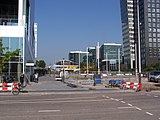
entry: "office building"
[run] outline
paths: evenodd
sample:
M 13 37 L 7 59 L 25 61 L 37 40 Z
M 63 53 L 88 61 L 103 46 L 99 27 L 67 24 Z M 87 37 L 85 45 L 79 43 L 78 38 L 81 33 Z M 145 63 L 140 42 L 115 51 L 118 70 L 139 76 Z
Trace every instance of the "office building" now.
M 88 61 L 89 65 L 90 65 L 94 68 L 98 67 L 97 66 L 96 60 L 97 62 L 96 57 L 96 47 L 88 47 Z
M 33 68 L 35 60 L 35 53 L 37 57 L 37 51 L 36 53 L 35 48 L 35 40 L 37 44 L 37 24 L 34 23 L 34 5 L 35 1 L 33 0 L 1 0 L 0 3 L 0 38 L 2 41 L 2 47 L 7 47 L 8 49 L 3 50 L 4 54 L 9 51 L 10 52 L 14 52 L 15 50 L 19 50 L 19 53 L 15 56 L 10 59 L 9 60 L 7 64 L 8 64 L 8 68 L 5 72 L 11 76 L 11 75 L 19 79 L 20 74 L 25 74 L 25 78 L 29 80 L 30 76 L 34 71 Z
M 156 63 L 160 63 L 160 0 L 139 0 L 139 7 L 140 11 L 139 14 L 140 30 L 141 48 L 141 54 L 142 64 L 142 68 L 144 68 L 151 65 Z
M 100 48 L 100 54 L 101 70 L 104 71 L 108 71 L 106 72 L 113 71 L 120 71 L 120 65 L 122 61 L 122 46 L 121 44 L 111 43 L 104 43 Z
M 130 63 L 131 65 L 131 69 L 134 68 L 135 64 L 133 64 L 136 58 L 135 55 L 137 52 L 136 53 L 135 48 L 138 48 L 134 45 L 138 45 L 138 23 L 139 23 L 140 43 L 140 48 L 141 58 L 140 58 L 142 66 L 141 65 L 142 69 L 149 66 L 160 62 L 160 0 L 139 0 L 138 7 L 139 5 L 139 11 L 137 11 L 137 0 L 122 0 L 120 1 L 121 5 L 121 11 L 122 29 L 123 37 L 124 57 L 124 62 L 129 65 Z M 139 16 L 136 15 L 139 13 Z M 137 18 L 139 17 L 139 21 Z
M 126 64 L 128 69 L 131 69 L 135 68 L 135 42 L 137 38 L 136 29 L 137 31 L 136 27 L 136 23 L 135 21 L 137 20 L 136 13 L 136 0 L 120 0 L 121 14 L 122 29 L 123 43 L 124 59 L 124 64 Z

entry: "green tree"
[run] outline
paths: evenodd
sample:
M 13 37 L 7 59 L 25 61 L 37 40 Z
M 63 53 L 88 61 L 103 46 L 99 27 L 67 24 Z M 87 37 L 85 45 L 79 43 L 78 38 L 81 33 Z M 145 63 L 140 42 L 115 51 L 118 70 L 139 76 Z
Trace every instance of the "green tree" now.
M 37 60 L 36 62 L 36 66 L 41 68 L 45 68 L 46 66 L 46 64 L 44 60 Z

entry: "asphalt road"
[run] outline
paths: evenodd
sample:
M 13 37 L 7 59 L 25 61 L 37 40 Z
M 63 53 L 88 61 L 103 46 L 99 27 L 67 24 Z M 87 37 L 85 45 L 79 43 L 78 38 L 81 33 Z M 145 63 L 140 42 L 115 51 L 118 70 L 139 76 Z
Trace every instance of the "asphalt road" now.
M 10 94 L 0 95 L 0 120 L 160 120 L 160 92 L 132 92 L 108 93 L 98 91 L 100 92 L 68 92 L 54 93 L 48 92 L 50 93 L 32 94 L 21 94 L 17 96 L 14 96 Z

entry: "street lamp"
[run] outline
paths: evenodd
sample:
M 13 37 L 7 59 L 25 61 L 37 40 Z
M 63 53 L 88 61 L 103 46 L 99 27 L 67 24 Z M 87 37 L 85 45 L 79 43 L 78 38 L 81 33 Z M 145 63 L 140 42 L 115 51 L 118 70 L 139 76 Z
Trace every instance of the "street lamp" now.
M 65 77 L 64 73 L 65 75 L 64 67 L 64 57 L 62 61 L 63 63 L 63 73 L 62 82 L 64 82 L 65 78 Z
M 138 65 L 139 79 L 139 83 L 141 83 L 141 54 L 140 43 L 141 45 L 140 40 L 140 28 L 139 24 L 140 26 L 139 17 L 139 0 L 137 0 L 137 17 L 138 31 L 138 51 L 137 49 L 138 53 Z

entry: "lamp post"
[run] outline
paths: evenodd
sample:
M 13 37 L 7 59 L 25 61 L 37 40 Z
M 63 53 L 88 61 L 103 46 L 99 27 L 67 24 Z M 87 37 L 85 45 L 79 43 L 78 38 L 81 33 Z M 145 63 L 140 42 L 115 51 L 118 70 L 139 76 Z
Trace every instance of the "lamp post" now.
M 108 75 L 108 53 L 106 51 L 106 71 Z
M 64 67 L 64 57 L 62 61 L 63 63 L 63 73 L 62 82 L 64 82 L 65 78 L 65 77 L 64 73 L 65 75 Z
M 140 40 L 140 28 L 139 24 L 140 26 L 139 17 L 139 0 L 137 0 L 137 17 L 138 31 L 138 65 L 139 79 L 139 83 L 141 83 L 141 52 L 140 43 L 141 45 Z
M 87 51 L 86 56 L 87 54 L 87 72 L 86 70 L 87 73 L 87 77 L 89 72 L 88 67 L 88 49 L 88 47 L 86 53 Z

